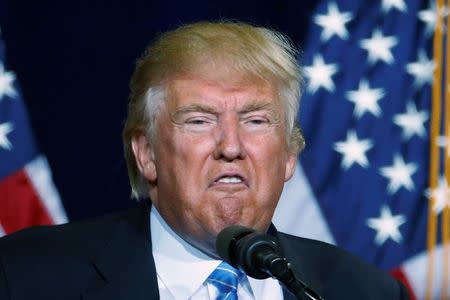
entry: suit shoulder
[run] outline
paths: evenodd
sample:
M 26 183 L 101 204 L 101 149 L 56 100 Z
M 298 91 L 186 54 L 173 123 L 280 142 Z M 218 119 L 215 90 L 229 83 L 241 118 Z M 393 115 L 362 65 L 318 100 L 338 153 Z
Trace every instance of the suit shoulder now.
M 319 256 L 323 259 L 329 257 L 336 261 L 337 258 L 342 259 L 348 259 L 352 260 L 354 259 L 362 263 L 364 262 L 361 259 L 338 247 L 332 244 L 317 240 L 295 236 L 285 233 L 280 232 L 279 235 L 280 242 L 287 248 L 291 250 L 294 249 L 306 250 L 306 253 L 310 254 L 314 256 Z
M 363 268 L 378 271 L 378 269 L 364 261 L 360 258 L 334 245 L 324 242 L 316 240 L 294 236 L 284 233 L 280 233 L 279 236 L 280 241 L 283 245 L 283 247 L 289 254 L 294 255 L 297 253 L 302 253 L 302 255 L 306 255 L 313 262 L 317 260 L 321 263 L 325 262 L 329 265 L 332 261 L 331 265 L 352 263 Z
M 80 299 L 80 294 L 104 284 L 104 274 L 108 273 L 108 268 L 102 268 L 107 273 L 102 273 L 97 267 L 102 265 L 102 261 L 105 257 L 114 263 L 107 266 L 128 262 L 129 248 L 122 247 L 123 243 L 131 242 L 126 238 L 143 231 L 142 223 L 148 211 L 139 206 L 129 210 L 77 222 L 54 226 L 44 226 L 26 229 L 0 239 L 0 298 L 23 299 Z M 133 242 L 137 239 L 130 238 Z
M 68 256 L 75 252 L 79 255 L 85 252 L 89 253 L 91 249 L 95 249 L 108 238 L 108 236 L 122 219 L 130 212 L 124 211 L 105 215 L 84 220 L 59 225 L 39 226 L 27 228 L 0 238 L 0 256 L 4 259 L 14 257 L 24 257 L 35 256 L 41 254 L 49 255 L 66 253 Z
M 337 294 L 342 293 L 343 298 L 347 294 L 366 295 L 368 290 L 377 299 L 407 299 L 406 293 L 403 286 L 389 274 L 364 261 L 360 258 L 342 249 L 330 244 L 320 241 L 292 236 L 284 233 L 279 233 L 279 239 L 286 256 L 294 262 L 294 265 L 301 266 L 305 269 L 315 273 L 316 275 L 315 281 L 323 283 L 323 289 L 331 288 L 333 294 Z M 309 276 L 302 272 L 301 276 Z

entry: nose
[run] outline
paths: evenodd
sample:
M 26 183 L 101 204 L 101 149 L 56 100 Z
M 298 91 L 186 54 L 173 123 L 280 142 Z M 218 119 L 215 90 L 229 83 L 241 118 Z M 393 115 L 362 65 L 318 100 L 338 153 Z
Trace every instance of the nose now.
M 240 129 L 239 120 L 236 120 L 233 118 L 221 121 L 218 127 L 216 139 L 216 145 L 214 153 L 214 158 L 218 160 L 232 161 L 244 159 L 246 157 L 246 153 L 241 134 Z

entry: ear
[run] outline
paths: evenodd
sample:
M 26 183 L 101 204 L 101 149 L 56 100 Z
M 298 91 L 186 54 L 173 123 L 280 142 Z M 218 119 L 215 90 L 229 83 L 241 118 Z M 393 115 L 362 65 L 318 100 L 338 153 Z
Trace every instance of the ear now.
M 293 175 L 295 171 L 297 162 L 297 155 L 292 153 L 288 153 L 287 155 L 285 172 L 285 176 L 284 180 L 285 182 L 289 180 Z
M 140 172 L 145 178 L 151 182 L 155 182 L 157 177 L 156 167 L 155 162 L 154 156 L 154 152 L 147 138 L 144 134 L 140 134 L 132 137 L 132 148 L 137 166 Z

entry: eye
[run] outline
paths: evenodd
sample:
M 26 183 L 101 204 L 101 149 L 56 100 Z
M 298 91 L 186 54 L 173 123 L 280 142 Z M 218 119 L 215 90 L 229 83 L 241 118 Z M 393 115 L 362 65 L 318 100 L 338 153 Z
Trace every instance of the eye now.
M 268 120 L 266 119 L 258 118 L 254 118 L 256 119 L 251 119 L 247 122 L 253 125 L 260 125 L 268 123 Z
M 247 130 L 252 131 L 258 131 L 258 132 L 266 129 L 270 126 L 271 122 L 269 118 L 265 116 L 251 116 L 249 117 L 244 119 L 243 122 L 244 125 Z
M 214 117 L 204 116 L 194 116 L 186 118 L 183 122 L 183 126 L 186 130 L 194 132 L 206 132 L 210 130 L 214 127 L 216 123 L 216 119 Z
M 259 117 L 253 116 L 255 117 L 250 117 L 245 120 L 245 123 L 252 126 L 257 126 L 266 125 L 270 123 L 269 119 L 265 117 Z
M 195 125 L 203 125 L 209 123 L 209 121 L 204 119 L 194 118 L 196 119 L 189 119 L 185 122 L 188 124 Z

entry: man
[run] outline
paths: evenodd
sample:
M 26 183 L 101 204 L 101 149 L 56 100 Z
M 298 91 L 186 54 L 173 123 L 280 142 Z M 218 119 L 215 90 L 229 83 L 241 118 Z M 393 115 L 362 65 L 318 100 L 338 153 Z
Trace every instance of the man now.
M 0 299 L 226 299 L 296 299 L 274 279 L 256 280 L 222 262 L 214 249 L 218 233 L 228 226 L 237 224 L 270 234 L 280 244 L 284 254 L 291 262 L 297 276 L 325 299 L 407 299 L 406 292 L 400 283 L 333 246 L 280 233 L 270 223 L 285 181 L 289 180 L 294 172 L 297 156 L 304 143 L 296 123 L 301 76 L 294 49 L 286 37 L 268 29 L 241 23 L 219 22 L 187 25 L 163 35 L 152 44 L 138 64 L 132 78 L 129 109 L 123 135 L 125 152 L 133 194 L 137 198 L 150 198 L 151 202 L 143 200 L 138 208 L 125 212 L 67 225 L 31 229 L 6 237 L 0 241 Z M 224 273 L 234 275 L 233 284 L 216 284 Z

